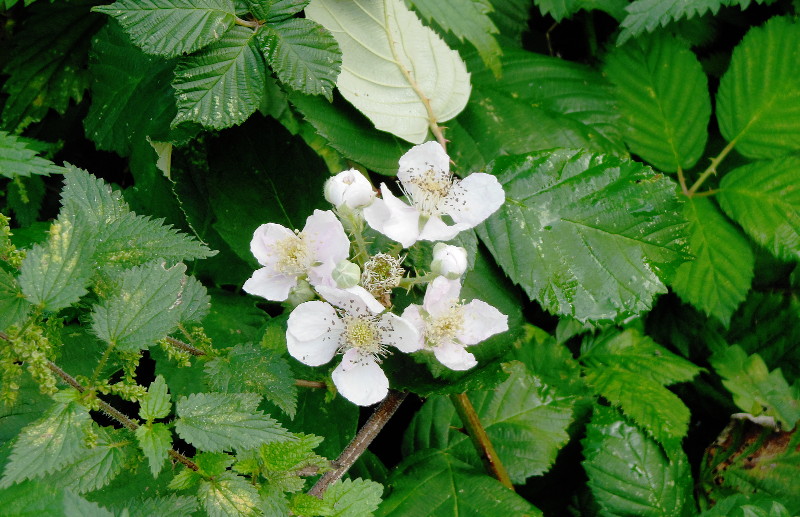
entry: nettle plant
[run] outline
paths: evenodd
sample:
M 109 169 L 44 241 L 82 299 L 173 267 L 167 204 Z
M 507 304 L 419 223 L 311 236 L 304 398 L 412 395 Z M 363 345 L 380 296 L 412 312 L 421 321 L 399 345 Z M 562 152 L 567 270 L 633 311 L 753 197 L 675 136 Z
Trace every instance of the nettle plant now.
M 48 2 L 4 0 L 0 174 L 0 494 L 3 515 L 160 516 L 387 516 L 468 515 L 799 516 L 800 323 L 800 25 L 797 1 L 515 0 L 143 0 Z

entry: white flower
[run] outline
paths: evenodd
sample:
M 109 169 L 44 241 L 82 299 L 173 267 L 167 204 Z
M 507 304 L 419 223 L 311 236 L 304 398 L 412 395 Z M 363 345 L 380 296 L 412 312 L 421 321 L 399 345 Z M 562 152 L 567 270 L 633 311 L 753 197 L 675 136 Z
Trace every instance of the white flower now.
M 358 171 L 353 169 L 340 172 L 325 183 L 324 190 L 325 199 L 336 207 L 337 209 L 346 206 L 351 209 L 364 208 L 372 203 L 376 195 L 369 181 Z
M 308 218 L 302 232 L 296 233 L 279 224 L 269 223 L 259 226 L 254 233 L 250 250 L 263 267 L 255 271 L 242 287 L 246 292 L 276 301 L 286 301 L 290 291 L 297 286 L 299 279 L 307 278 L 310 284 L 316 287 L 322 285 L 334 285 L 331 275 L 336 264 L 348 257 L 350 243 L 340 222 L 332 212 L 317 210 Z
M 449 158 L 440 144 L 434 141 L 415 146 L 400 158 L 398 175 L 403 191 L 411 202 L 410 206 L 394 196 L 385 185 L 381 185 L 382 199 L 377 199 L 363 211 L 368 224 L 377 231 L 399 242 L 405 247 L 413 245 L 417 240 L 446 241 L 456 236 L 460 231 L 477 226 L 502 205 L 505 199 L 504 191 L 495 177 L 484 173 L 473 173 L 463 180 L 453 179 L 449 169 Z M 449 215 L 455 224 L 449 225 L 442 220 L 442 215 Z
M 475 357 L 464 348 L 476 344 L 495 334 L 508 330 L 507 316 L 492 306 L 478 299 L 462 305 L 458 298 L 461 287 L 460 282 L 439 276 L 428 285 L 422 306 L 410 304 L 401 315 L 417 327 L 420 337 L 418 349 L 425 348 L 432 350 L 438 360 L 444 365 L 453 370 L 466 370 L 478 364 Z
M 445 244 L 440 242 L 435 245 L 433 249 L 433 259 L 431 265 L 431 270 L 434 274 L 444 276 L 450 279 L 457 279 L 466 271 L 468 264 L 467 253 L 464 248 Z
M 332 379 L 339 392 L 353 403 L 364 406 L 374 404 L 385 398 L 388 392 L 388 379 L 379 366 L 380 358 L 388 353 L 387 346 L 393 346 L 404 352 L 418 350 L 419 337 L 414 326 L 395 314 L 383 312 L 384 308 L 378 301 L 362 288 L 352 288 L 347 291 L 323 286 L 316 289 L 328 302 L 312 301 L 301 304 L 290 315 L 286 334 L 288 351 L 295 358 L 307 365 L 316 366 L 329 362 L 338 352 L 343 353 L 342 362 L 333 372 Z

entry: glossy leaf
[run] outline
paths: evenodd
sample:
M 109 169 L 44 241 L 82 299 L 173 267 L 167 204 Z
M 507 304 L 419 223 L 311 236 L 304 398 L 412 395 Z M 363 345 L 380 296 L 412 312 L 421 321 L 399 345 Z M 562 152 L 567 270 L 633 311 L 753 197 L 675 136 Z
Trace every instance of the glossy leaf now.
M 685 259 L 684 250 L 685 227 L 673 182 L 635 162 L 575 151 L 559 150 L 497 159 L 487 170 L 497 176 L 506 191 L 507 202 L 479 228 L 479 234 L 510 278 L 521 285 L 531 297 L 555 314 L 571 316 L 580 321 L 620 321 L 649 309 L 655 296 L 666 291 L 665 283 Z
M 45 175 L 63 173 L 64 169 L 50 161 L 37 155 L 37 150 L 28 142 L 4 131 L 0 131 L 0 175 L 7 178 L 26 177 L 33 175 Z
M 377 128 L 386 131 L 417 144 L 425 141 L 430 123 L 440 124 L 455 117 L 465 107 L 470 91 L 469 75 L 458 53 L 452 50 L 431 30 L 423 26 L 414 13 L 407 9 L 401 0 L 382 0 L 363 4 L 346 0 L 313 0 L 305 10 L 307 17 L 321 24 L 334 34 L 342 51 L 342 71 L 337 81 L 337 86 L 344 97 L 370 118 Z

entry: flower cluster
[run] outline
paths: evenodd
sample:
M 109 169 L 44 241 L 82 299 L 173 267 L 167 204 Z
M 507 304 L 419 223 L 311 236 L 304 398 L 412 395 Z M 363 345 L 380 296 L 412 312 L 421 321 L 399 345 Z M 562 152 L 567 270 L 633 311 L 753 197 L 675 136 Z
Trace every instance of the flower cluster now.
M 325 197 L 333 206 L 333 210 L 313 212 L 300 232 L 270 222 L 256 229 L 250 247 L 261 266 L 243 286 L 246 292 L 294 306 L 288 320 L 286 336 L 289 355 L 312 367 L 326 364 L 341 354 L 341 362 L 332 372 L 333 383 L 344 397 L 358 405 L 371 405 L 385 398 L 390 382 L 380 366 L 382 358 L 396 350 L 405 353 L 432 353 L 439 362 L 454 370 L 466 370 L 476 365 L 478 361 L 465 349 L 507 329 L 507 317 L 481 300 L 461 301 L 461 277 L 469 267 L 466 249 L 441 242 L 435 243 L 429 274 L 408 278 L 398 249 L 371 252 L 365 237 L 365 225 L 408 248 L 419 241 L 449 241 L 463 230 L 475 227 L 500 207 L 506 198 L 498 180 L 489 174 L 475 173 L 460 181 L 451 175 L 449 157 L 437 142 L 428 142 L 410 149 L 399 161 L 398 180 L 406 201 L 394 195 L 385 184 L 381 184 L 379 198 L 366 177 L 352 168 L 331 178 L 325 185 Z M 410 304 L 399 315 L 393 312 L 392 289 L 428 283 L 422 305 Z

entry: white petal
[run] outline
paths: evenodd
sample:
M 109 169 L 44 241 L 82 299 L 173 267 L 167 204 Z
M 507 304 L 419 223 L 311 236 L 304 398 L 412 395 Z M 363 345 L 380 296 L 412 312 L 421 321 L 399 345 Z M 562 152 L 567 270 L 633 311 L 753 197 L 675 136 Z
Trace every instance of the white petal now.
M 340 331 L 328 335 L 319 337 L 315 340 L 305 341 L 299 341 L 292 335 L 287 332 L 286 338 L 288 351 L 292 357 L 309 366 L 319 366 L 328 363 L 335 356 L 338 349 Z
M 491 336 L 508 330 L 508 317 L 504 314 L 494 307 L 480 300 L 474 300 L 462 307 L 463 321 L 463 327 L 457 336 L 460 342 L 465 345 L 471 345 L 476 344 L 486 339 Z
M 380 233 L 383 233 L 383 227 L 385 223 L 390 217 L 390 213 L 383 199 L 376 199 L 372 204 L 363 209 L 363 214 L 366 221 L 369 226 Z M 384 185 L 382 183 L 381 188 L 383 189 Z
M 287 332 L 293 335 L 297 340 L 305 342 L 322 337 L 332 329 L 339 329 L 343 328 L 343 324 L 336 313 L 335 309 L 328 303 L 320 301 L 309 301 L 301 304 L 292 311 L 288 319 L 287 328 Z
M 453 239 L 459 232 L 472 227 L 462 223 L 449 226 L 443 222 L 439 216 L 431 216 L 426 222 L 419 236 L 419 240 L 438 241 L 447 241 Z
M 278 224 L 272 223 L 267 223 L 260 226 L 255 230 L 250 247 L 252 253 L 262 266 L 271 266 L 280 258 L 280 254 L 274 248 L 275 244 L 288 238 L 297 238 L 293 231 Z
M 453 304 L 457 302 L 461 288 L 461 284 L 459 279 L 452 280 L 442 276 L 438 276 L 427 287 L 423 302 L 423 307 L 432 317 L 437 317 L 443 313 L 449 311 Z
M 326 286 L 317 286 L 316 289 L 320 295 L 333 305 L 353 314 L 369 315 L 378 314 L 386 308 L 367 291 L 363 287 L 357 286 L 346 289 L 342 289 Z
M 420 213 L 416 208 L 408 205 L 393 195 L 386 185 L 382 183 L 381 190 L 383 198 L 375 201 L 372 205 L 364 209 L 364 215 L 367 222 L 373 229 L 400 243 L 405 247 L 410 247 L 419 239 L 419 223 Z
M 380 324 L 382 329 L 381 338 L 381 343 L 394 346 L 402 352 L 409 353 L 420 350 L 423 346 L 422 338 L 414 323 L 392 313 L 386 313 L 381 317 Z
M 250 278 L 243 284 L 243 290 L 248 293 L 262 297 L 269 300 L 278 301 L 285 301 L 288 297 L 290 290 L 296 286 L 298 281 L 297 277 L 277 274 L 269 266 L 256 270 Z
M 408 180 L 412 179 L 421 173 L 431 169 L 439 171 L 449 172 L 450 159 L 440 144 L 435 141 L 430 141 L 413 147 L 400 158 L 399 163 L 398 177 L 403 184 L 408 186 Z
M 332 211 L 315 210 L 313 214 L 307 218 L 303 231 L 303 235 L 313 254 L 314 262 L 332 262 L 334 265 L 342 260 L 348 258 L 350 243 L 341 223 Z
M 446 343 L 433 348 L 434 355 L 443 365 L 453 370 L 463 371 L 471 368 L 477 364 L 474 355 L 466 351 L 463 346 L 452 343 Z
M 456 223 L 462 223 L 468 228 L 474 227 L 481 223 L 499 208 L 505 201 L 505 193 L 497 178 L 492 175 L 483 173 L 473 173 L 453 187 L 444 201 L 444 211 L 451 216 Z
M 425 328 L 425 323 L 420 312 L 421 305 L 411 304 L 404 310 L 401 316 L 402 318 L 412 324 L 416 329 L 419 335 L 420 343 L 424 344 L 424 338 L 423 336 Z
M 342 362 L 332 373 L 332 379 L 339 392 L 346 398 L 357 405 L 365 406 L 374 404 L 384 399 L 388 393 L 389 382 L 386 376 L 374 359 L 368 355 L 361 355 L 356 349 L 351 349 L 344 354 Z
M 336 263 L 331 260 L 327 260 L 313 267 L 308 270 L 308 280 L 311 285 L 315 287 L 320 286 L 326 286 L 335 287 L 336 283 L 333 279 L 332 273 L 335 268 Z

